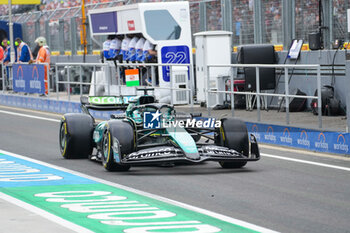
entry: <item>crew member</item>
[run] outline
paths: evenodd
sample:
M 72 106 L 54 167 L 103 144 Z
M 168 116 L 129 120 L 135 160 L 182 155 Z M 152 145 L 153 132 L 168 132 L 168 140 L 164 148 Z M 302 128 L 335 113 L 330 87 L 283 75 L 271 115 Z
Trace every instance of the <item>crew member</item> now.
M 147 62 L 154 63 L 158 62 L 156 60 L 157 53 L 154 47 L 156 47 L 148 40 L 146 40 L 144 44 L 143 51 L 143 56 L 141 60 Z
M 126 35 L 122 41 L 120 55 L 122 55 L 122 59 L 123 61 L 127 61 L 128 55 L 127 57 L 128 53 L 128 46 L 131 40 L 127 35 Z
M 147 39 L 144 43 L 143 50 L 143 54 L 141 60 L 142 61 L 148 63 L 157 63 L 157 51 L 155 50 L 155 46 L 148 40 Z M 155 78 L 156 84 L 159 84 L 158 70 L 158 66 L 156 66 L 155 69 L 155 77 L 152 77 L 150 72 L 152 71 L 149 68 L 146 74 L 146 77 L 144 77 L 145 82 L 149 85 L 152 85 L 152 79 Z
M 2 64 L 6 66 L 6 82 L 7 84 L 4 86 L 7 86 L 8 85 L 9 81 L 9 67 L 5 65 L 7 65 L 10 61 L 11 57 L 10 53 L 10 49 L 11 49 L 9 45 L 10 45 L 10 40 L 9 42 L 6 38 L 2 40 L 1 45 L 3 46 L 4 50 L 4 56 L 2 62 Z M 15 63 L 17 60 L 17 51 L 15 47 Z
M 1 43 L 4 48 L 4 55 L 3 64 L 6 65 L 10 62 L 10 53 L 11 47 L 9 46 L 10 44 L 10 40 L 9 42 L 6 38 L 4 39 L 3 39 L 2 43 Z M 17 62 L 17 51 L 16 46 L 14 50 L 15 52 L 15 61 L 13 62 Z
M 103 42 L 103 54 L 106 59 L 109 59 L 110 57 L 109 52 L 110 48 L 111 40 L 115 38 L 115 36 L 113 35 L 109 35 L 107 38 L 107 40 Z
M 20 62 L 28 62 L 33 59 L 31 51 L 28 45 L 19 38 L 16 38 L 15 43 L 15 44 L 17 47 L 17 61 Z
M 136 51 L 135 47 L 137 42 L 138 42 L 139 38 L 140 37 L 136 35 L 135 34 L 128 45 L 128 56 L 127 60 L 131 62 L 135 62 L 136 60 Z
M 143 49 L 145 41 L 145 40 L 142 36 L 137 42 L 135 47 L 136 53 L 136 61 L 141 62 L 142 62 Z
M 49 68 L 50 70 L 50 51 L 48 45 L 47 47 L 46 39 L 43 37 L 38 37 L 35 41 L 35 42 L 40 48 L 36 59 L 36 63 L 46 63 L 49 65 L 45 65 L 45 73 L 44 77 L 45 83 L 45 95 L 48 95 L 48 79 L 47 72 Z
M 109 50 L 109 57 L 113 59 L 117 57 L 116 56 L 120 53 L 121 44 L 121 40 L 116 37 L 112 41 L 111 39 Z

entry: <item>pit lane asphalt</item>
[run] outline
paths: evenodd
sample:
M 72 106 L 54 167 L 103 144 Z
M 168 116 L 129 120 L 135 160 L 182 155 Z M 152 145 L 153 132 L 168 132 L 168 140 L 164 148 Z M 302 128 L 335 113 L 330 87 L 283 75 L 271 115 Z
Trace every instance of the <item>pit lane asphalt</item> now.
M 274 230 L 284 232 L 350 232 L 350 172 L 342 170 L 284 160 L 263 156 L 260 161 L 248 163 L 245 168 L 231 170 L 221 169 L 217 163 L 210 162 L 195 166 L 179 166 L 171 168 L 157 167 L 134 167 L 127 173 L 113 173 L 105 171 L 101 165 L 87 160 L 66 160 L 59 156 L 58 137 L 59 123 L 51 121 L 30 118 L 6 114 L 0 111 L 0 149 L 23 155 L 32 158 L 117 183 L 206 209 L 238 219 Z M 262 153 L 293 158 L 315 162 L 350 168 L 350 159 L 329 156 L 314 156 L 298 151 L 266 147 L 260 149 Z M 58 115 L 10 108 L 0 106 L 0 110 L 20 113 L 54 119 L 61 119 Z

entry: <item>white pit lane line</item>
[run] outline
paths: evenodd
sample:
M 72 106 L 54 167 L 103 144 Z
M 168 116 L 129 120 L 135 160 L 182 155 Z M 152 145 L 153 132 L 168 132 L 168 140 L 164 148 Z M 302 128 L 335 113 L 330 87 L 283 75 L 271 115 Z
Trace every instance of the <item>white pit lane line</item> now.
M 143 191 L 119 184 L 98 178 L 90 176 L 85 174 L 61 167 L 44 162 L 6 151 L 0 149 L 0 153 L 1 153 L 21 159 L 25 160 L 41 165 L 62 171 L 98 182 L 107 185 L 131 192 L 160 201 L 176 206 L 192 211 L 200 213 L 223 221 L 247 228 L 253 230 L 260 232 L 269 233 L 276 233 L 278 232 L 267 228 L 262 227 L 240 220 L 227 216 L 204 209 L 187 204 Z M 0 198 L 22 207 L 28 210 L 44 217 L 52 221 L 68 228 L 77 232 L 92 232 L 87 229 L 79 226 L 47 212 L 39 208 L 26 203 L 22 201 L 7 195 L 0 192 Z
M 339 166 L 327 164 L 325 163 L 314 162 L 306 160 L 292 158 L 274 155 L 271 154 L 261 153 L 262 156 L 271 158 L 283 160 L 293 162 L 305 164 L 322 167 L 340 170 L 346 171 L 350 171 L 350 168 L 346 167 Z M 56 119 L 49 118 L 45 117 L 41 117 L 32 115 L 14 112 L 8 111 L 0 110 L 0 113 L 2 113 L 16 116 L 30 118 L 34 119 L 43 120 L 54 122 L 60 122 L 60 120 Z M 337 159 L 335 156 L 333 159 Z M 278 148 L 275 149 L 278 150 Z
M 30 118 L 34 119 L 43 120 L 54 122 L 60 122 L 60 120 L 56 119 L 49 118 L 36 116 L 27 114 L 20 113 L 7 111 L 1 110 L 0 109 L 0 113 L 4 113 L 5 114 L 17 116 L 22 117 Z
M 313 165 L 323 167 L 330 168 L 347 171 L 350 171 L 350 168 L 346 167 L 344 167 L 333 165 L 323 163 L 315 162 L 304 160 L 292 158 L 285 157 L 281 156 L 273 155 L 269 154 L 261 153 L 262 156 L 272 158 L 283 160 L 300 163 L 311 165 Z

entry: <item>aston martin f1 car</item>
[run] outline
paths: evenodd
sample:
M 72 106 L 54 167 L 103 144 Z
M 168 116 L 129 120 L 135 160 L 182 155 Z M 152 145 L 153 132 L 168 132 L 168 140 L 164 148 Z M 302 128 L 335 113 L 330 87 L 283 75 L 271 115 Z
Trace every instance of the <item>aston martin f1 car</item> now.
M 127 171 L 132 166 L 148 164 L 158 165 L 165 164 L 181 164 L 186 163 L 195 164 L 207 161 L 217 161 L 224 168 L 241 168 L 249 161 L 256 161 L 260 159 L 259 151 L 256 139 L 252 134 L 249 141 L 247 129 L 244 123 L 238 119 L 230 118 L 216 119 L 204 118 L 197 114 L 176 113 L 173 105 L 157 103 L 152 95 L 144 95 L 135 97 L 110 96 L 98 97 L 81 97 L 81 108 L 83 113 L 68 113 L 63 116 L 60 124 L 59 141 L 61 155 L 66 159 L 85 158 L 100 160 L 107 171 Z M 97 123 L 90 111 L 107 111 L 118 110 L 123 113 L 111 115 L 109 120 Z

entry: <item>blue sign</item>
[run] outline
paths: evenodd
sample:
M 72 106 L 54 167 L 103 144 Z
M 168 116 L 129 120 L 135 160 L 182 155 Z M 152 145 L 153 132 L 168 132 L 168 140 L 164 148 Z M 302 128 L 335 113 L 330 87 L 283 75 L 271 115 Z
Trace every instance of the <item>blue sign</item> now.
M 117 13 L 115 12 L 104 12 L 106 13 L 101 13 L 91 14 L 91 18 L 92 30 L 93 33 L 116 33 L 118 32 L 117 23 Z
M 13 67 L 13 91 L 18 92 L 33 93 L 37 93 L 44 94 L 45 92 L 45 70 L 44 65 L 40 64 L 31 65 L 25 64 L 14 64 Z
M 166 46 L 161 48 L 161 55 L 162 63 L 166 63 L 185 64 L 189 64 L 190 62 L 190 55 L 188 46 Z M 163 68 L 162 66 L 163 80 L 169 83 L 170 79 L 170 67 L 168 66 L 164 66 Z
M 305 149 L 314 151 L 323 152 L 342 154 L 350 154 L 349 148 L 350 142 L 350 133 L 335 132 L 319 131 L 315 130 L 292 127 L 252 123 L 246 123 L 249 132 L 254 134 L 259 142 L 274 144 L 292 147 Z
M 160 125 L 160 120 L 161 112 L 160 114 L 158 110 L 157 112 L 153 113 L 149 112 L 144 112 L 144 128 L 147 129 L 155 129 L 160 128 L 161 124 Z

